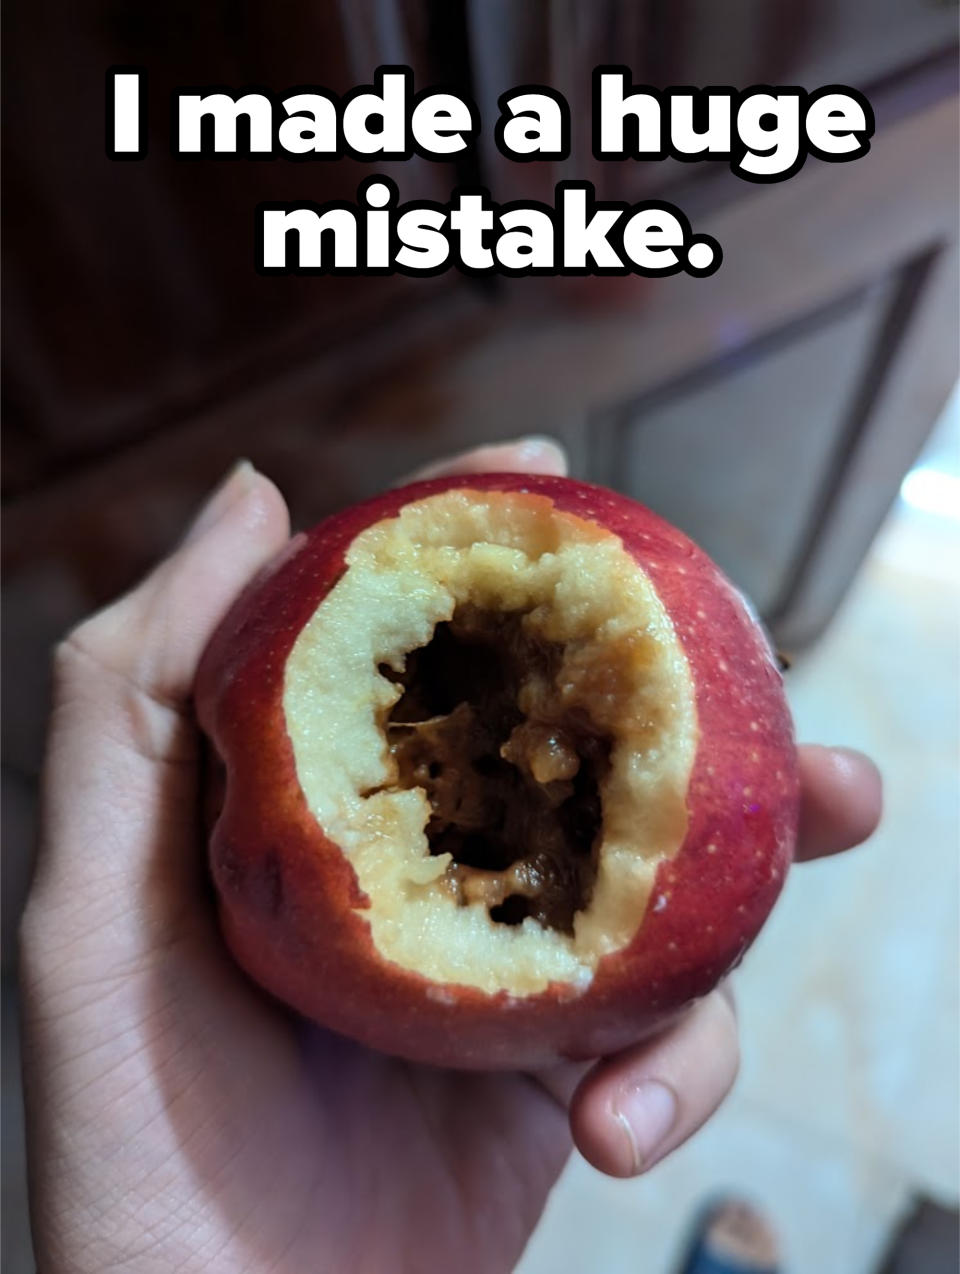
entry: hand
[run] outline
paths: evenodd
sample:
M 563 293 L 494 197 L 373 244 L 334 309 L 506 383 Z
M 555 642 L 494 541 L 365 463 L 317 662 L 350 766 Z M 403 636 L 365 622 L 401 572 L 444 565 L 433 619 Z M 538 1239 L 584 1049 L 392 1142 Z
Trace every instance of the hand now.
M 198 805 L 198 740 L 189 705 L 193 675 L 206 641 L 239 589 L 289 538 L 287 511 L 275 487 L 244 465 L 214 495 L 178 549 L 139 587 L 77 628 L 59 648 L 45 780 L 43 845 L 22 928 L 23 1031 L 32 1205 L 39 1268 L 47 1274 L 119 1271 L 225 1274 L 507 1270 L 518 1259 L 574 1142 L 599 1170 L 621 1177 L 643 1171 L 675 1148 L 704 1122 L 725 1096 L 737 1069 L 736 1023 L 728 993 L 717 990 L 665 1034 L 591 1066 L 566 1066 L 541 1074 L 469 1074 L 418 1067 L 377 1054 L 296 1019 L 253 987 L 233 965 L 222 946 L 205 882 Z M 881 791 L 875 769 L 859 754 L 807 747 L 801 754 L 804 795 L 800 859 L 832 854 L 868 836 L 877 822 Z M 551 443 L 532 441 L 471 453 L 446 465 L 446 472 L 497 469 L 563 472 L 564 458 Z

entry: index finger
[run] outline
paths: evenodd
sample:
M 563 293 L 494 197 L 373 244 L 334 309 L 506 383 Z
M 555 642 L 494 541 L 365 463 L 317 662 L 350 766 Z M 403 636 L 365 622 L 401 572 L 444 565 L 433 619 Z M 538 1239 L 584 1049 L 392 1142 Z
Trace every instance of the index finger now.
M 860 844 L 875 831 L 882 813 L 882 779 L 876 766 L 867 756 L 853 749 L 815 745 L 800 746 L 798 755 L 801 787 L 801 809 L 796 861 L 806 861 L 835 854 Z
M 402 484 L 412 481 L 458 475 L 494 472 L 510 472 L 565 476 L 568 470 L 566 453 L 559 443 L 545 436 L 531 436 L 510 442 L 487 445 L 469 450 L 422 467 L 402 480 Z

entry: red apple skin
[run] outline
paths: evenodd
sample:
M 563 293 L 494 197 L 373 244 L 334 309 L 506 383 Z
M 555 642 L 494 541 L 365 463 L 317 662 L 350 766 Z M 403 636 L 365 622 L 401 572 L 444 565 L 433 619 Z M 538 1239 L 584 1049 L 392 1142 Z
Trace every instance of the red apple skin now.
M 474 1068 L 529 1068 L 610 1054 L 661 1028 L 737 966 L 776 900 L 792 858 L 798 815 L 798 779 L 792 725 L 772 651 L 741 597 L 707 556 L 680 532 L 642 506 L 606 489 L 558 477 L 500 473 L 447 477 L 397 489 L 346 510 L 294 539 L 280 558 L 244 591 L 215 634 L 202 660 L 195 691 L 199 720 L 227 769 L 225 802 L 211 838 L 210 855 L 223 932 L 235 959 L 255 981 L 307 1017 L 376 1049 L 429 1064 Z M 674 858 L 660 864 L 642 923 L 628 945 L 600 961 L 589 989 L 578 995 L 555 983 L 538 995 L 515 999 L 457 985 L 441 986 L 378 956 L 363 911 L 367 902 L 348 861 L 310 814 L 298 780 L 282 705 L 285 662 L 300 631 L 344 570 L 344 553 L 358 533 L 412 501 L 452 489 L 532 493 L 550 498 L 556 507 L 614 531 L 648 574 L 672 620 L 693 675 L 700 736 L 689 786 L 687 836 Z

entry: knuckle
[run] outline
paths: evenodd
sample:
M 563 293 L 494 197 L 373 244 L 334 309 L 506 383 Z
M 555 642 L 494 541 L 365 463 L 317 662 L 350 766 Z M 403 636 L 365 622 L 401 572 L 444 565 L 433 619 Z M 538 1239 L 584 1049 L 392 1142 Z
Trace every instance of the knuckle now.
M 84 620 L 67 633 L 53 648 L 51 662 L 54 692 L 69 684 L 77 675 L 81 666 L 85 661 L 85 646 L 89 637 L 88 626 L 91 620 Z
M 114 661 L 110 638 L 109 610 L 96 612 L 79 622 L 54 646 L 51 659 L 51 677 L 54 702 L 58 702 L 65 692 L 70 692 L 94 679 L 98 682 L 111 671 Z

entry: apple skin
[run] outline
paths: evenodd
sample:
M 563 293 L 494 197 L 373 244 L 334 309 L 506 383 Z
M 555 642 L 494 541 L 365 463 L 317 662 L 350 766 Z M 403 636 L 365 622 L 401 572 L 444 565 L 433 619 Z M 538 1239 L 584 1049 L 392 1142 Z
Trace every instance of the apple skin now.
M 225 802 L 211 837 L 210 858 L 224 936 L 237 962 L 255 981 L 308 1018 L 377 1049 L 429 1064 L 475 1068 L 530 1068 L 610 1054 L 657 1030 L 711 989 L 738 963 L 776 901 L 792 857 L 798 817 L 798 777 L 791 719 L 768 641 L 738 593 L 700 548 L 650 510 L 606 489 L 558 477 L 500 473 L 441 478 L 393 490 L 339 513 L 300 536 L 246 589 L 215 633 L 201 662 L 195 691 L 199 721 L 227 769 Z M 600 961 L 588 990 L 576 996 L 562 984 L 520 999 L 430 981 L 378 956 L 363 914 L 366 901 L 349 862 L 309 813 L 298 779 L 282 706 L 285 662 L 299 633 L 344 570 L 344 553 L 358 533 L 412 501 L 455 488 L 540 494 L 563 510 L 613 530 L 649 576 L 672 620 L 693 675 L 700 734 L 688 791 L 688 830 L 677 855 L 659 866 L 642 923 L 628 945 Z

